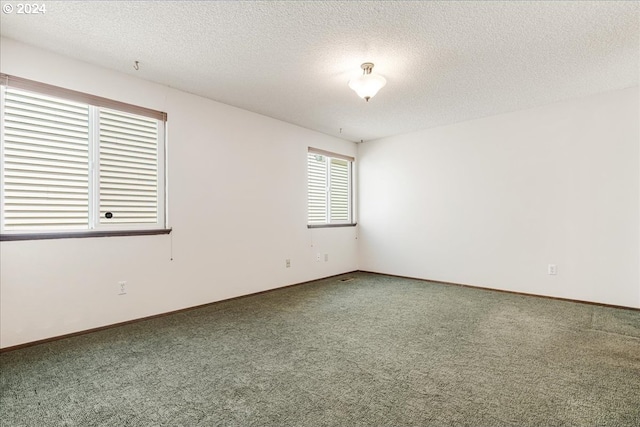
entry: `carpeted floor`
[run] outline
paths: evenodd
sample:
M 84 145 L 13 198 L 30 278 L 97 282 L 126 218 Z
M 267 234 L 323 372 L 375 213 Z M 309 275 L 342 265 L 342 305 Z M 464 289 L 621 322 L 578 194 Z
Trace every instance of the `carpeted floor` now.
M 0 426 L 13 426 L 466 426 L 640 426 L 640 311 L 618 309 L 439 284 L 366 273 L 356 273 L 211 305 L 207 307 L 1 354 Z

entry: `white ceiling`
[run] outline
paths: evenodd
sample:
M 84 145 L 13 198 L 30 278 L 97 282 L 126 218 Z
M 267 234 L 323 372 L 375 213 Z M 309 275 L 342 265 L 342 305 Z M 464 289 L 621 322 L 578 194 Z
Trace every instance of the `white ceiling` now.
M 280 1 L 242 2 L 202 1 L 86 1 L 64 2 L 38 1 L 46 5 L 45 15 L 0 14 L 2 36 L 166 85 L 352 141 L 370 139 L 512 111 L 603 91 L 639 85 L 640 3 L 604 1 L 572 2 L 439 1 L 431 2 Z M 374 70 L 387 78 L 387 85 L 367 104 L 346 86 L 349 79 L 360 74 L 360 63 L 375 62 Z M 135 60 L 140 61 L 140 71 L 132 69 Z

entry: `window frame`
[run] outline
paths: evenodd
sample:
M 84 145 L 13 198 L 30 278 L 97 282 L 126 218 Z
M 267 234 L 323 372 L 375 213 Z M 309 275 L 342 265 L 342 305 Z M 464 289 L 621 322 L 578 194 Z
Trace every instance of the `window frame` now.
M 354 178 L 355 158 L 353 157 L 312 147 L 308 147 L 307 154 L 307 228 L 321 228 L 344 227 L 352 227 L 358 225 L 355 220 L 354 197 Z M 309 154 L 320 155 L 326 157 L 325 166 L 325 174 L 327 180 L 326 187 L 326 223 L 309 223 Z M 336 159 L 348 161 L 348 168 L 347 172 L 348 180 L 348 189 L 347 193 L 348 203 L 348 220 L 333 222 L 331 216 L 331 159 Z
M 172 231 L 167 224 L 168 197 L 167 184 L 167 114 L 162 112 L 84 93 L 23 78 L 0 73 L 0 102 L 3 107 L 3 112 L 0 118 L 0 136 L 2 143 L 0 155 L 0 172 L 4 176 L 5 157 L 4 153 L 5 145 L 4 107 L 5 103 L 5 93 L 8 88 L 88 105 L 88 123 L 90 129 L 88 139 L 88 211 L 89 217 L 86 229 L 32 230 L 5 230 L 4 181 L 0 186 L 0 241 L 17 240 L 31 240 L 65 238 L 167 234 Z M 124 223 L 105 224 L 100 222 L 100 172 L 99 145 L 100 112 L 102 109 L 111 110 L 157 120 L 157 202 L 156 222 Z

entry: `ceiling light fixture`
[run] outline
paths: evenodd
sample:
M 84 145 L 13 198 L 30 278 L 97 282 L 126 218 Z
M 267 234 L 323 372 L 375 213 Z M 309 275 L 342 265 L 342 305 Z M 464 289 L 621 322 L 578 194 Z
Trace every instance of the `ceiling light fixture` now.
M 371 97 L 375 96 L 380 89 L 386 85 L 386 79 L 378 74 L 373 74 L 372 70 L 375 64 L 367 62 L 362 64 L 363 74 L 357 78 L 353 79 L 349 81 L 349 87 L 357 93 L 362 98 L 368 102 Z

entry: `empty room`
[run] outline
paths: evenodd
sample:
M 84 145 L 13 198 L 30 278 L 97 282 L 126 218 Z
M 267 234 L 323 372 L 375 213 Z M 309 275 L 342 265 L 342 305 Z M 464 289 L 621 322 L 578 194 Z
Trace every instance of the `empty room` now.
M 630 1 L 0 1 L 0 426 L 640 426 L 640 2 Z

